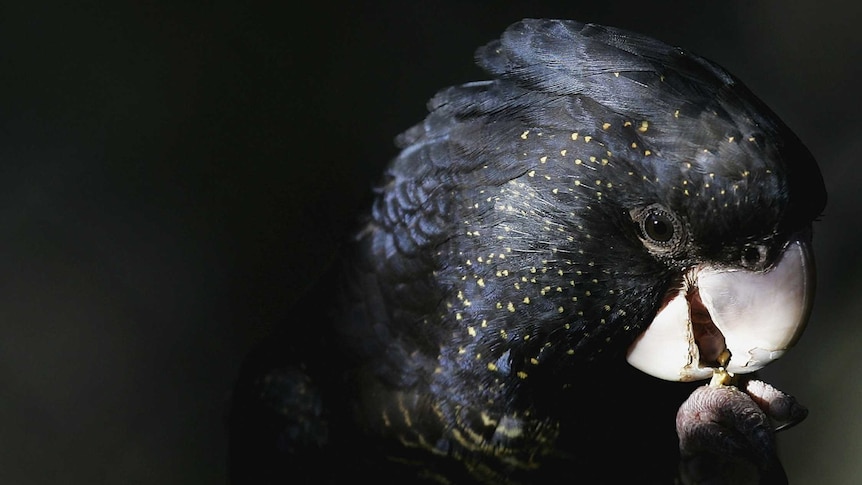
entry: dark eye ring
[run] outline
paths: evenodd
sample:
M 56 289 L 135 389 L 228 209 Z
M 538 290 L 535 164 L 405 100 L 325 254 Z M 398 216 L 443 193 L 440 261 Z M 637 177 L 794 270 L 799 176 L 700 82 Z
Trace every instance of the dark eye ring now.
M 630 214 L 637 227 L 639 235 L 649 250 L 662 253 L 675 252 L 681 249 L 685 240 L 684 227 L 675 214 L 661 205 L 654 204 L 649 206 L 632 210 Z
M 746 245 L 741 252 L 741 262 L 742 266 L 750 269 L 763 268 L 768 260 L 769 252 L 766 245 Z
M 667 213 L 656 211 L 652 211 L 647 214 L 642 223 L 643 232 L 646 237 L 658 244 L 665 244 L 673 240 L 675 230 L 674 226 L 674 222 Z

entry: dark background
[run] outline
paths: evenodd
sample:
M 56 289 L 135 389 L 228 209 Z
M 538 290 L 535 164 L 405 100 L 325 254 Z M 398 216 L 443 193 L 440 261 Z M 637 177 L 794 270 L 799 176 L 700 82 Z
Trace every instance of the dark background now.
M 858 251 L 862 237 L 859 215 L 862 152 L 860 8 L 853 1 L 823 0 L 816 2 L 543 2 L 303 3 L 292 9 L 219 1 L 189 6 L 148 2 L 23 2 L 0 12 L 0 484 L 225 484 L 224 418 L 232 384 L 245 351 L 302 298 L 302 290 L 319 275 L 340 233 L 351 227 L 385 163 L 395 154 L 392 137 L 424 116 L 426 100 L 440 87 L 484 77 L 472 62 L 473 50 L 522 17 L 560 17 L 605 23 L 648 33 L 716 60 L 741 78 L 785 119 L 820 160 L 831 200 L 815 234 L 820 282 L 812 323 L 796 349 L 765 372 L 766 379 L 798 397 L 812 411 L 806 422 L 781 435 L 782 452 L 793 483 L 851 483 L 862 474 L 861 385 L 854 374 L 860 363 L 862 267 Z M 315 309 L 302 307 L 313 327 Z

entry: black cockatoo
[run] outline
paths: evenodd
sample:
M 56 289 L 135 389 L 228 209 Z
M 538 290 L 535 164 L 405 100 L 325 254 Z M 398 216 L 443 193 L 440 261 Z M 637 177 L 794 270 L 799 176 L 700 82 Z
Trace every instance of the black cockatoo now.
M 476 59 L 491 79 L 443 89 L 429 102 L 429 116 L 397 138 L 400 153 L 387 168 L 372 207 L 327 274 L 310 291 L 284 329 L 251 353 L 240 374 L 230 418 L 231 474 L 234 483 L 344 483 L 361 479 L 401 483 L 696 483 L 706 478 L 729 480 L 738 473 L 765 483 L 786 481 L 774 451 L 774 431 L 805 416 L 792 397 L 747 376 L 780 356 L 796 342 L 809 316 L 814 290 L 812 223 L 824 209 L 827 194 L 815 159 L 788 127 L 733 76 L 714 63 L 686 51 L 631 32 L 575 21 L 527 19 L 510 26 L 501 37 L 478 49 Z

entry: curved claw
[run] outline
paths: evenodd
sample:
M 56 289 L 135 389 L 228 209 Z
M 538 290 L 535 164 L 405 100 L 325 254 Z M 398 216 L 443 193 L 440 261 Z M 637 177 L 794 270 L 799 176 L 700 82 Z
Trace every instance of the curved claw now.
M 788 429 L 803 421 L 808 416 L 808 409 L 800 404 L 795 398 L 762 381 L 752 379 L 745 382 L 745 391 L 767 416 L 776 432 Z
M 704 484 L 786 484 L 787 478 L 776 453 L 775 433 L 801 421 L 807 414 L 807 410 L 796 402 L 794 398 L 761 381 L 751 380 L 743 383 L 744 391 L 734 386 L 724 386 L 704 385 L 695 390 L 679 409 L 676 422 L 681 454 L 680 479 L 685 485 Z

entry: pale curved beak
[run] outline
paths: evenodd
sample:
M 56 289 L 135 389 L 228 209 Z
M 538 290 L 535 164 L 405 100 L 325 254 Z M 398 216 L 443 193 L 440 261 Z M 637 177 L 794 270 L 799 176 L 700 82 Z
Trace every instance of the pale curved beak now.
M 750 373 L 760 369 L 781 356 L 796 343 L 807 323 L 813 302 L 815 283 L 814 258 L 809 237 L 799 236 L 787 245 L 775 265 L 763 272 L 740 269 L 722 269 L 704 266 L 693 269 L 686 277 L 686 284 L 659 311 L 650 325 L 629 347 L 627 359 L 631 365 L 653 376 L 672 381 L 694 381 L 712 377 L 714 370 L 721 367 L 734 374 Z

